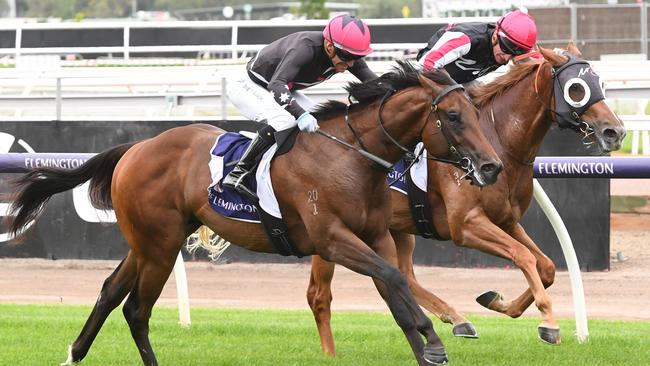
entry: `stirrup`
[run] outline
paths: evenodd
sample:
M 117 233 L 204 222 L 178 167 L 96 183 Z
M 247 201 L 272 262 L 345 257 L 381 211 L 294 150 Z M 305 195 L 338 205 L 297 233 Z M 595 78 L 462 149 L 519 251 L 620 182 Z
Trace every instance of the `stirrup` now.
M 257 165 L 255 162 L 256 157 L 268 149 L 274 142 L 273 134 L 275 131 L 271 126 L 266 125 L 259 130 L 257 135 L 251 142 L 247 149 L 230 173 L 223 178 L 221 184 L 255 201 L 259 200 L 258 195 L 243 183 L 249 174 L 253 172 Z
M 248 195 L 252 194 L 252 191 L 249 190 L 244 183 L 245 177 L 246 179 L 251 172 L 250 170 L 243 170 L 236 171 L 239 167 L 235 167 L 227 176 L 222 179 L 221 185 L 229 188 L 241 193 Z
M 239 172 L 238 171 L 235 175 L 231 174 L 238 168 L 234 168 L 227 176 L 223 178 L 221 183 L 223 187 L 226 187 L 235 191 L 247 197 L 255 202 L 259 200 L 258 196 L 253 191 L 248 188 L 244 182 L 244 179 L 249 175 L 251 171 L 247 171 L 243 170 Z

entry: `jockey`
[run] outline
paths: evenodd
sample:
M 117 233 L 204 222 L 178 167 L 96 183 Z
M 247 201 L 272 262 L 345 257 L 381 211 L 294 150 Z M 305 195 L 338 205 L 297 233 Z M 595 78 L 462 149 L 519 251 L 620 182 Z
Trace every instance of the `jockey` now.
M 417 58 L 419 62 L 425 69 L 444 68 L 457 83 L 468 83 L 492 71 L 505 64 L 514 57 L 530 52 L 533 48 L 537 39 L 537 29 L 534 19 L 526 13 L 520 10 L 507 13 L 495 23 L 486 23 L 474 22 L 451 24 L 439 30 L 432 36 L 427 45 L 418 53 Z
M 321 83 L 336 74 L 348 70 L 362 82 L 376 78 L 376 74 L 370 70 L 362 58 L 372 52 L 370 45 L 371 39 L 369 28 L 362 20 L 350 15 L 341 15 L 331 19 L 323 31 L 306 31 L 294 33 L 279 39 L 264 47 L 247 64 L 246 73 L 228 80 L 226 92 L 230 100 L 245 117 L 255 121 L 268 123 L 258 133 L 232 171 L 223 179 L 222 184 L 250 196 L 252 192 L 241 183 L 255 165 L 256 157 L 274 143 L 273 132 L 288 129 L 298 125 L 301 131 L 313 133 L 319 129 L 317 120 L 309 113 L 316 104 L 298 90 Z

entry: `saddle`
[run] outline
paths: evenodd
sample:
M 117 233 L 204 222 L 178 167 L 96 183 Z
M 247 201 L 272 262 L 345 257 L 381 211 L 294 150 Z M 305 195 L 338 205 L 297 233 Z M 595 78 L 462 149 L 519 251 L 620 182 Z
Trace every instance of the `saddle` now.
M 210 166 L 213 182 L 208 189 L 208 199 L 211 206 L 216 212 L 226 217 L 237 220 L 249 222 L 258 222 L 262 224 L 270 240 L 278 253 L 284 256 L 293 256 L 302 257 L 303 255 L 297 251 L 289 239 L 287 226 L 282 219 L 268 212 L 263 206 L 266 206 L 258 200 L 254 200 L 220 185 L 219 181 L 232 170 L 250 141 L 247 137 L 236 133 L 226 133 L 218 138 L 212 150 L 212 159 Z M 294 144 L 299 128 L 290 129 L 276 132 L 275 137 L 277 147 L 271 159 L 290 151 Z M 259 183 L 254 179 L 248 179 L 248 188 L 255 192 Z M 261 153 L 252 170 L 256 172 L 264 154 Z M 279 216 L 279 212 L 275 213 Z

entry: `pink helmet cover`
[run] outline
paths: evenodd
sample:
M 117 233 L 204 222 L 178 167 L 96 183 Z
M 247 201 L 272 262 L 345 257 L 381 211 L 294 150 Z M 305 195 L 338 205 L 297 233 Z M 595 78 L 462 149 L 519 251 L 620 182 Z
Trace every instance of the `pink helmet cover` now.
M 497 23 L 497 30 L 500 36 L 504 36 L 519 46 L 526 49 L 531 50 L 534 46 L 537 40 L 537 28 L 533 17 L 526 13 L 518 10 L 505 14 Z
M 323 31 L 323 35 L 325 39 L 333 43 L 335 47 L 342 49 L 352 54 L 360 56 L 365 56 L 369 54 L 374 50 L 370 47 L 371 39 L 370 30 L 364 22 L 358 18 L 348 15 L 341 15 L 331 19 Z

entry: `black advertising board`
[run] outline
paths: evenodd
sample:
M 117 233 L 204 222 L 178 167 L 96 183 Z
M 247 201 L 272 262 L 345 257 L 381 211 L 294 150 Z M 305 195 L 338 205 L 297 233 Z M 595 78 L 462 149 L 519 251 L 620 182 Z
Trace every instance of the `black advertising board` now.
M 89 206 L 82 187 L 56 196 L 51 199 L 42 215 L 29 229 L 19 243 L 8 240 L 5 227 L 0 225 L 0 257 L 76 258 L 81 259 L 122 259 L 128 248 L 116 224 L 99 222 L 98 214 Z M 162 131 L 191 122 L 155 121 L 117 122 L 113 121 L 83 122 L 22 122 L 0 122 L 0 152 L 96 153 L 113 146 L 154 136 Z M 540 179 L 541 184 L 561 215 L 570 233 L 581 267 L 585 270 L 601 270 L 609 268 L 609 179 Z M 510 262 L 457 246 L 450 242 L 439 242 L 418 238 L 415 257 L 416 264 L 468 267 L 500 267 L 513 266 Z M 560 269 L 566 267 L 558 240 L 548 220 L 534 200 L 522 221 L 528 233 Z M 577 135 L 569 131 L 561 131 L 551 128 L 540 155 L 572 156 L 585 154 Z M 231 247 L 223 254 L 222 261 L 303 262 L 310 260 L 255 253 L 236 247 Z M 0 212 L 4 214 L 7 204 L 8 182 L 16 174 L 0 174 L 0 203 Z M 226 130 L 252 130 L 257 126 L 251 122 L 213 122 Z

